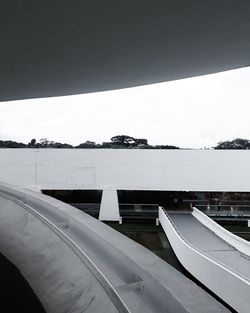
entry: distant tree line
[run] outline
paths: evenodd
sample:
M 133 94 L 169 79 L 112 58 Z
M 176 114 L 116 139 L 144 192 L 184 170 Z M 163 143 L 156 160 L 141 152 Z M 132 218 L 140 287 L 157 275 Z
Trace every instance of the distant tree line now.
M 130 136 L 124 135 L 118 135 L 111 138 L 110 142 L 103 142 L 102 144 L 96 143 L 92 141 L 86 141 L 76 146 L 71 145 L 66 143 L 62 143 L 48 140 L 47 138 L 42 138 L 37 143 L 36 139 L 33 139 L 27 144 L 10 140 L 0 140 L 0 148 L 55 148 L 90 149 L 99 149 L 103 148 L 116 149 L 180 149 L 179 147 L 171 145 L 149 145 L 147 139 L 141 138 L 135 138 Z M 211 149 L 220 150 L 241 150 L 250 149 L 250 140 L 238 138 L 231 141 L 221 141 L 214 147 Z
M 124 135 L 118 135 L 111 138 L 110 142 L 103 142 L 102 144 L 96 143 L 93 141 L 86 141 L 76 146 L 71 145 L 66 143 L 62 143 L 48 140 L 47 138 L 42 138 L 37 143 L 36 139 L 32 139 L 27 145 L 23 143 L 9 140 L 6 141 L 0 140 L 0 148 L 63 148 L 86 149 L 100 148 L 123 149 L 125 148 L 130 149 L 178 149 L 180 148 L 175 146 L 169 145 L 149 145 L 147 139 L 139 138 L 135 138 L 130 136 Z
M 222 141 L 218 143 L 216 147 L 214 147 L 214 149 L 219 150 L 239 150 L 245 150 L 250 149 L 250 140 L 238 138 L 231 141 Z

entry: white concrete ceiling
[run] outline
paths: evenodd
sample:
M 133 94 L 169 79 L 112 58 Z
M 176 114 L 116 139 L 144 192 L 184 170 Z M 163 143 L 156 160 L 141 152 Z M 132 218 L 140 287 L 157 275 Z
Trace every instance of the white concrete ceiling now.
M 121 88 L 177 79 L 227 70 L 250 65 L 250 2 L 246 0 L 210 0 L 204 1 L 192 0 L 186 1 L 174 0 L 111 0 L 39 1 L 27 0 L 23 2 L 15 1 L 2 1 L 0 5 L 0 101 L 18 99 L 65 95 Z

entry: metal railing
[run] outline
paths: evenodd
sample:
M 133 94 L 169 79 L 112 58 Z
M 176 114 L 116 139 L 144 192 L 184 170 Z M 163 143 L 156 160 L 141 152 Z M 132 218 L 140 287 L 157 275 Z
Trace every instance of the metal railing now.
M 250 205 L 246 205 L 218 204 L 213 205 L 207 204 L 206 205 L 202 204 L 198 204 L 194 206 L 196 207 L 201 211 L 207 215 L 211 216 L 224 217 L 233 217 L 246 218 L 250 218 Z

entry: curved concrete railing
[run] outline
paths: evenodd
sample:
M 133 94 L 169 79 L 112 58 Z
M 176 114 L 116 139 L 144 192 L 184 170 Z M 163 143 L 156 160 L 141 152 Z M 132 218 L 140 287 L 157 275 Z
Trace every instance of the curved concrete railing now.
M 87 311 L 98 310 L 99 306 L 111 312 L 131 312 L 107 279 L 82 249 L 53 222 L 45 217 L 23 202 L 1 192 L 0 195 L 0 206 L 5 208 L 5 214 L 1 214 L 0 230 L 1 236 L 1 252 L 16 265 L 34 290 L 47 312 L 80 312 L 84 307 Z M 51 220 L 57 220 L 59 225 L 63 227 L 68 227 L 68 221 L 66 225 L 64 216 L 56 213 Z M 93 301 L 97 296 L 99 301 Z M 73 269 L 74 273 L 70 273 Z
M 238 312 L 245 313 L 249 313 L 250 301 L 250 281 L 234 272 L 216 261 L 194 247 L 186 241 L 163 209 L 159 208 L 159 219 L 162 226 L 178 259 L 188 271 L 208 288 Z
M 216 235 L 220 237 L 229 244 L 245 255 L 250 256 L 250 242 L 247 241 L 239 237 L 228 231 L 215 222 L 205 214 L 196 208 L 194 206 L 193 209 L 192 215 L 198 220 L 205 226 L 215 233 Z
M 59 201 L 36 192 L 11 187 L 1 184 L 0 189 L 0 252 L 17 266 L 36 294 L 48 313 L 73 313 L 87 312 L 91 313 L 136 312 L 154 313 L 169 312 L 192 312 L 196 313 L 205 312 L 226 312 L 227 310 L 197 286 L 152 253 L 106 225 L 76 209 Z

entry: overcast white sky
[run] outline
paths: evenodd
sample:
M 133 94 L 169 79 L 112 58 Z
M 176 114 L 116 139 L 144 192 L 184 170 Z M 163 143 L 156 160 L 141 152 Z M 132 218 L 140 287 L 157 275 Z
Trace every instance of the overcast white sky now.
M 113 135 L 124 134 L 139 138 L 147 138 L 150 144 L 170 144 L 182 147 L 197 148 L 210 147 L 222 140 L 229 140 L 240 137 L 250 139 L 250 67 L 236 70 L 204 76 L 157 84 L 119 90 L 71 96 L 51 98 L 26 100 L 0 103 L 0 140 L 10 139 L 27 143 L 33 138 L 46 138 L 50 140 L 70 143 L 75 145 L 90 140 L 100 143 L 104 141 L 109 141 Z

